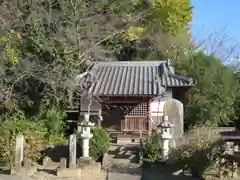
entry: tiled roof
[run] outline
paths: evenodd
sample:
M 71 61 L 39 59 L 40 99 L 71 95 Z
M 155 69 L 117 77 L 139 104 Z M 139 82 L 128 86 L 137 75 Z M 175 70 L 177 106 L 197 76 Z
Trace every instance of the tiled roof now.
M 167 61 L 114 61 L 112 62 L 95 62 L 95 64 L 92 68 L 90 72 L 94 79 L 92 83 L 89 88 L 88 93 L 94 95 L 102 96 L 109 95 L 107 96 L 136 95 L 161 95 L 164 91 L 165 87 L 187 87 L 192 86 L 191 82 L 185 77 L 175 75 L 172 67 L 168 66 Z M 82 86 L 84 82 L 89 80 L 89 76 L 88 78 L 82 78 L 79 82 L 79 86 Z

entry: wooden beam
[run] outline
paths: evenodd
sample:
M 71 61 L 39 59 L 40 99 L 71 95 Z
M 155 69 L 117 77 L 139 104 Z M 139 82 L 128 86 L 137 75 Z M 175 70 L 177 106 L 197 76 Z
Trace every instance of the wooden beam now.
M 117 103 L 118 104 L 133 103 L 140 103 L 147 102 L 149 101 L 135 100 L 129 100 L 125 99 L 127 100 L 113 100 L 103 101 L 105 102 L 101 104 L 113 104 Z

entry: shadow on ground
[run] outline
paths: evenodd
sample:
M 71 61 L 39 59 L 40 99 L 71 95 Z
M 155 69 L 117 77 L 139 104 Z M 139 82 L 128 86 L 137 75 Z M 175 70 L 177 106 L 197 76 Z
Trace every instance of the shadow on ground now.
M 10 174 L 10 169 L 9 169 L 5 167 L 4 168 L 0 168 L 0 174 Z
M 47 156 L 54 162 L 60 162 L 61 157 L 62 158 L 64 158 L 68 159 L 69 155 L 69 149 L 68 145 L 55 145 L 57 146 L 47 148 L 41 151 L 41 154 L 44 156 L 42 157 Z M 81 157 L 82 153 L 81 143 L 80 145 L 80 143 L 77 143 L 77 158 Z M 42 160 L 43 159 L 39 160 L 42 161 Z
M 115 167 L 113 166 L 110 170 L 109 168 L 108 172 L 115 173 L 127 174 L 134 175 L 140 175 L 138 176 L 142 175 L 142 169 L 141 167 L 137 168 L 139 167 L 135 168 L 123 167 L 120 167 L 116 165 Z
M 194 178 L 190 176 L 180 175 L 175 175 L 168 173 L 170 172 L 165 172 L 159 171 L 159 168 L 143 168 L 142 171 L 141 179 L 139 180 L 157 180 L 161 179 L 172 180 L 201 180 L 198 178 Z
M 44 169 L 38 169 L 38 172 L 44 172 L 51 175 L 56 175 L 56 169 L 46 169 L 42 168 Z
M 129 163 L 138 163 L 139 161 L 139 147 L 135 145 L 131 146 L 127 145 L 129 146 L 124 146 L 118 145 L 120 146 L 113 150 L 111 150 L 107 153 L 113 157 L 111 158 L 116 159 L 117 162 L 118 159 L 122 159 L 129 160 Z M 116 144 L 115 146 L 117 146 Z
M 66 145 L 55 145 L 57 146 L 47 148 L 42 151 L 41 150 L 41 154 L 44 156 L 48 156 L 53 162 L 60 162 L 60 159 L 64 157 L 64 158 L 68 158 L 69 150 L 68 146 Z
M 126 170 L 120 169 L 119 168 L 116 172 L 110 171 L 108 171 L 106 180 L 122 180 L 126 179 L 137 180 L 161 180 L 159 179 L 166 180 L 200 180 L 199 178 L 195 178 L 188 176 L 180 175 L 176 176 L 167 172 L 165 172 L 159 171 L 159 168 L 131 168 Z

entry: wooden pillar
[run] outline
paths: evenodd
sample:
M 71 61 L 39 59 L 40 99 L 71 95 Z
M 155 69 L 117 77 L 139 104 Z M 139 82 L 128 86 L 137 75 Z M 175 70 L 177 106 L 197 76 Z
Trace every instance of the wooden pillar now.
M 129 118 L 125 117 L 125 126 L 124 131 L 127 131 L 129 129 L 127 127 L 128 123 L 128 119 Z
M 152 131 L 152 126 L 151 113 L 150 105 L 150 101 L 149 101 L 147 109 L 148 110 L 147 115 L 148 113 L 147 119 L 148 117 L 148 134 L 151 135 Z
M 77 127 L 77 132 L 80 133 L 81 131 L 80 123 L 81 115 L 81 96 L 79 96 L 78 101 L 78 114 Z

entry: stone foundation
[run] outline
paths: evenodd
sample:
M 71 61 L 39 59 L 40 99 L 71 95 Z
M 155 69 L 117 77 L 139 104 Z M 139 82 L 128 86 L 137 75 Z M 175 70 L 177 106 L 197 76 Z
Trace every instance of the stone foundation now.
M 96 162 L 91 158 L 79 158 L 77 161 L 78 166 L 79 165 L 84 165 L 93 164 Z
M 31 176 L 37 172 L 37 166 L 31 165 L 33 166 L 27 167 L 23 166 L 18 168 L 17 170 L 16 167 L 13 166 L 11 169 L 11 170 L 10 174 L 13 175 L 17 175 L 23 177 Z
M 130 144 L 132 142 L 132 138 L 128 137 L 117 137 L 117 144 Z
M 78 159 L 77 168 L 71 168 L 61 167 L 57 168 L 56 173 L 57 176 L 59 177 L 78 178 L 82 176 L 82 174 L 97 173 L 99 173 L 101 170 L 101 163 L 98 163 L 91 159 Z
M 79 168 L 59 168 L 56 170 L 56 174 L 58 177 L 71 178 L 80 178 L 82 173 L 82 170 Z
M 101 170 L 101 163 L 96 163 L 92 164 L 80 165 L 82 170 L 82 173 L 99 173 Z

